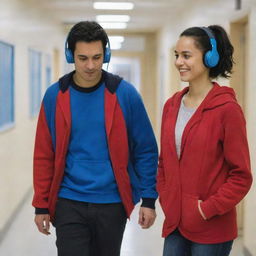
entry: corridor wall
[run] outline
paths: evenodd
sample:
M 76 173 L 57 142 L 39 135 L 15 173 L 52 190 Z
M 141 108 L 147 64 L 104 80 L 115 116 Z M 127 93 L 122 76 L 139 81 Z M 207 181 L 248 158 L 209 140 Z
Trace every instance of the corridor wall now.
M 13 88 L 14 92 L 14 118 L 12 126 L 0 130 L 0 185 L 1 189 L 0 198 L 1 205 L 0 212 L 0 241 L 14 217 L 23 201 L 29 196 L 31 196 L 32 182 L 32 160 L 36 118 L 36 112 L 32 118 L 30 113 L 32 96 L 30 97 L 31 88 L 29 85 L 30 70 L 29 65 L 29 49 L 34 50 L 41 54 L 42 85 L 39 94 L 40 100 L 46 88 L 46 79 L 49 79 L 49 57 L 53 56 L 53 51 L 57 49 L 62 52 L 63 33 L 60 25 L 52 21 L 53 17 L 49 17 L 27 1 L 11 0 L 1 0 L 0 5 L 0 41 L 8 43 L 13 46 L 14 56 L 14 84 Z M 7 111 L 7 107 L 2 104 L 1 107 L 3 111 Z M 48 77 L 46 73 L 46 65 L 48 65 Z M 50 74 L 54 75 L 54 69 Z M 63 67 L 59 64 L 61 70 Z M 2 89 L 1 93 L 5 93 Z

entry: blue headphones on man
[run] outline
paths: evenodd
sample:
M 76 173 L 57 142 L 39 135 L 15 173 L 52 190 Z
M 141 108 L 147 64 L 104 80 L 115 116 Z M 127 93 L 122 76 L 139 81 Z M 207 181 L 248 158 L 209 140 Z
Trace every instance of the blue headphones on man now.
M 68 48 L 68 36 L 65 43 L 65 54 L 67 63 L 74 63 L 74 57 L 72 52 L 71 49 Z M 110 62 L 111 54 L 110 43 L 108 37 L 107 39 L 107 47 L 106 45 L 104 56 L 103 63 L 108 63 Z
M 201 29 L 205 31 L 208 36 L 210 40 L 211 47 L 212 49 L 208 51 L 204 54 L 204 58 L 203 58 L 205 66 L 211 68 L 217 66 L 217 65 L 219 62 L 219 54 L 217 50 L 217 43 L 215 38 L 212 32 L 209 28 L 205 27 L 198 27 Z

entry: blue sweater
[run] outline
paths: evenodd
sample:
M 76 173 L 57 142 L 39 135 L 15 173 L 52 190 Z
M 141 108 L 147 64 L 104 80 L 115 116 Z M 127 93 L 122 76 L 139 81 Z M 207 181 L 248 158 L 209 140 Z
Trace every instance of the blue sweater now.
M 95 203 L 110 203 L 121 202 L 117 186 L 111 164 L 108 150 L 107 139 L 105 129 L 104 106 L 104 87 L 101 81 L 99 84 L 91 88 L 83 88 L 73 85 L 70 89 L 72 121 L 70 141 L 66 162 L 65 174 L 59 194 L 59 197 L 80 201 Z
M 124 80 L 119 81 L 117 87 L 113 82 L 113 78 L 117 77 L 109 73 L 103 71 L 106 75 L 107 80 L 104 80 L 103 87 L 116 94 L 126 122 L 129 146 L 129 159 L 128 170 L 129 176 L 132 186 L 133 201 L 136 203 L 142 198 L 149 198 L 156 199 L 158 195 L 156 191 L 156 174 L 158 159 L 158 153 L 157 146 L 151 125 L 144 106 L 140 96 L 134 87 L 126 81 Z M 46 117 L 48 125 L 52 138 L 53 147 L 55 151 L 56 140 L 55 127 L 56 98 L 60 88 L 60 84 L 63 84 L 63 88 L 70 87 L 70 78 L 73 74 L 73 72 L 66 75 L 58 82 L 49 87 L 44 97 L 43 103 L 45 108 Z M 144 206 L 146 206 L 145 201 L 144 199 L 143 202 Z

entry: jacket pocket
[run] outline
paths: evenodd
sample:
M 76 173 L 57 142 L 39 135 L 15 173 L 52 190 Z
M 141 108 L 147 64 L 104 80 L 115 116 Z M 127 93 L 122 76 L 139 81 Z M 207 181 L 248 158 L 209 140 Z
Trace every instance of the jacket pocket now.
M 208 226 L 210 221 L 204 220 L 199 211 L 198 206 L 198 202 L 199 198 L 196 196 L 187 194 L 183 194 L 182 199 L 182 204 L 181 223 L 181 227 L 190 232 L 201 232 L 208 228 Z
M 114 175 L 110 161 L 106 160 L 84 160 L 81 159 L 69 161 L 66 167 L 64 180 L 63 181 L 63 185 L 72 189 L 77 192 L 84 193 L 94 193 L 103 194 L 107 192 L 112 192 L 116 190 L 116 183 Z

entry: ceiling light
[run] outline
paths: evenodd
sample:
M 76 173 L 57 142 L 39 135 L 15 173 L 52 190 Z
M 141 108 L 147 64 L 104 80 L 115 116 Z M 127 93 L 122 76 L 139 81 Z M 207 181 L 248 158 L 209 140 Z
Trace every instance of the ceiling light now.
M 122 44 L 124 41 L 124 36 L 109 36 L 110 45 L 111 49 L 116 50 L 121 49 L 122 45 Z
M 113 42 L 115 43 L 111 43 L 110 46 L 111 50 L 117 50 L 121 49 L 122 45 L 120 42 Z
M 134 4 L 130 2 L 94 2 L 93 6 L 95 10 L 96 9 L 106 9 L 111 10 L 109 9 L 116 10 L 132 10 L 134 8 Z
M 97 15 L 96 18 L 97 21 L 100 22 L 129 22 L 130 18 L 130 16 L 128 15 Z
M 127 28 L 127 23 L 117 22 L 100 22 L 99 24 L 105 29 L 123 29 Z
M 120 43 L 124 42 L 124 36 L 109 36 L 109 40 L 111 44 L 115 42 L 119 42 Z

